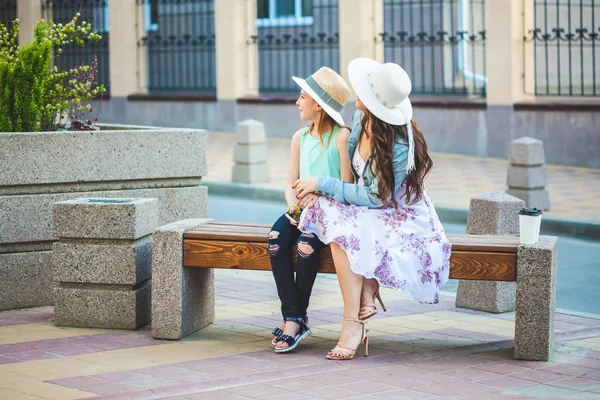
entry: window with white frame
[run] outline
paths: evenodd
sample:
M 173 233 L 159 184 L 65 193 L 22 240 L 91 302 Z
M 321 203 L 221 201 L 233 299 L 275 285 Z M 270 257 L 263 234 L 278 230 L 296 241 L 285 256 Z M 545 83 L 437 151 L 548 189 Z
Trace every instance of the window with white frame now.
M 257 0 L 257 14 L 256 27 L 270 27 L 293 26 L 312 25 L 314 21 L 313 16 L 313 0 Z

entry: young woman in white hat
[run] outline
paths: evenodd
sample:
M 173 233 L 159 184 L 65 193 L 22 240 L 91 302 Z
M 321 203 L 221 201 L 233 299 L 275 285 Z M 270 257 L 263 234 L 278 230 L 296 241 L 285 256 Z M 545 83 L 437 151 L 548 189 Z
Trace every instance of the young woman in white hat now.
M 284 320 L 283 324 L 273 330 L 272 345 L 277 353 L 289 352 L 295 348 L 301 340 L 311 333 L 307 325 L 307 310 L 312 289 L 320 262 L 319 251 L 324 245 L 315 235 L 301 233 L 297 228 L 300 211 L 314 204 L 320 196 L 313 193 L 298 200 L 292 185 L 298 178 L 325 176 L 348 182 L 353 181 L 347 150 L 350 131 L 344 127 L 344 122 L 340 112 L 350 97 L 350 90 L 343 78 L 330 68 L 323 67 L 306 79 L 291 77 L 302 88 L 296 104 L 299 109 L 301 120 L 310 121 L 310 126 L 298 130 L 293 136 L 291 147 L 291 157 L 285 193 L 288 209 L 274 224 L 268 238 L 271 265 L 281 303 L 281 309 Z M 297 260 L 295 277 L 289 249 L 292 244 L 297 244 Z
M 351 60 L 348 68 L 350 81 L 358 97 L 348 149 L 356 184 L 329 177 L 302 178 L 293 183 L 301 200 L 315 193 L 325 196 L 302 214 L 299 228 L 304 232 L 315 234 L 324 243 L 330 245 L 344 302 L 344 319 L 341 336 L 336 347 L 327 354 L 327 359 L 344 360 L 353 358 L 360 343 L 364 341 L 367 356 L 368 340 L 364 320 L 376 314 L 374 299 L 378 296 L 379 284 L 389 286 L 405 293 L 409 298 L 422 303 L 438 303 L 440 289 L 448 279 L 451 247 L 431 201 L 424 187 L 424 179 L 432 166 L 424 136 L 412 119 L 413 112 L 409 98 L 411 82 L 407 74 L 399 65 L 392 63 L 381 64 L 366 58 Z

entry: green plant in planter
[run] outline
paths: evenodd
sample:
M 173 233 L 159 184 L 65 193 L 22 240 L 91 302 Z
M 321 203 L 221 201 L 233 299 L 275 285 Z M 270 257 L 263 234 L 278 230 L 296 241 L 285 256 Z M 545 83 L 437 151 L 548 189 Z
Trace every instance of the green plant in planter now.
M 13 28 L 9 31 L 5 25 L 0 23 L 0 132 L 18 132 L 54 130 L 70 116 L 92 108 L 86 102 L 100 95 L 105 90 L 103 85 L 97 85 L 94 78 L 95 70 L 88 65 L 83 65 L 63 72 L 56 67 L 51 67 L 53 57 L 60 57 L 64 46 L 73 43 L 82 47 L 88 41 L 99 41 L 102 37 L 92 30 L 91 24 L 84 21 L 79 22 L 80 14 L 76 15 L 68 24 L 40 21 L 35 25 L 33 42 L 18 46 L 17 41 L 19 29 L 19 20 L 13 21 Z

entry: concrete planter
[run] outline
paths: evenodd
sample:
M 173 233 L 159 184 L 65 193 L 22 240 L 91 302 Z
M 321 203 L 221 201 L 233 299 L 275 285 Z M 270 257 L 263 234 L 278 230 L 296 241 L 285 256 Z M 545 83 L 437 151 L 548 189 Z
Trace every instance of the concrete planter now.
M 3 285 L 0 297 L 0 310 L 53 304 L 53 287 L 52 278 L 51 253 L 54 237 L 52 226 L 52 209 L 55 202 L 83 197 L 154 198 L 159 199 L 159 226 L 182 219 L 207 217 L 207 188 L 200 186 L 201 177 L 206 174 L 206 134 L 204 130 L 155 128 L 134 126 L 104 126 L 102 131 L 80 132 L 0 133 L 0 281 Z

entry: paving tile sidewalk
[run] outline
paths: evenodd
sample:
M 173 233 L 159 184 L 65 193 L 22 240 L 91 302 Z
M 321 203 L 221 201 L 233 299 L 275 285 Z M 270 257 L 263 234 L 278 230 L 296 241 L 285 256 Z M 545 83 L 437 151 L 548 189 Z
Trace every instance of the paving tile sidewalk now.
M 214 324 L 181 341 L 152 340 L 148 327 L 137 331 L 116 331 L 93 329 L 57 328 L 52 323 L 52 307 L 0 312 L 0 399 L 73 399 L 95 397 L 110 399 L 408 399 L 600 399 L 600 319 L 558 314 L 556 326 L 557 352 L 551 362 L 527 362 L 512 360 L 514 313 L 496 315 L 454 308 L 454 297 L 443 296 L 439 305 L 419 305 L 390 289 L 381 289 L 389 312 L 378 314 L 368 322 L 370 337 L 369 358 L 362 357 L 362 348 L 354 360 L 342 362 L 324 360 L 325 352 L 334 346 L 339 334 L 342 311 L 341 297 L 335 276 L 321 276 L 317 279 L 309 313 L 313 333 L 294 353 L 278 355 L 269 346 L 271 328 L 280 323 L 276 290 L 269 272 L 217 270 L 216 275 L 217 320 Z
M 344 362 L 326 361 L 323 355 L 336 344 L 341 326 L 342 302 L 336 278 L 328 275 L 317 278 L 309 312 L 313 334 L 292 354 L 276 355 L 269 346 L 271 329 L 280 323 L 278 297 L 269 272 L 217 270 L 216 275 L 217 318 L 214 324 L 181 341 L 152 340 L 149 327 L 135 331 L 65 328 L 53 326 L 53 307 L 0 312 L 0 399 L 69 399 L 92 398 L 119 399 L 425 399 L 600 399 L 600 318 L 557 314 L 556 330 L 557 350 L 551 362 L 526 362 L 513 360 L 514 312 L 497 315 L 455 308 L 453 296 L 443 295 L 439 305 L 419 305 L 390 289 L 381 289 L 388 311 L 369 320 L 370 341 L 369 358 L 362 357 L 362 348 L 355 360 Z M 427 186 L 438 206 L 466 208 L 472 196 L 504 188 L 506 163 L 501 160 L 434 153 L 435 166 Z M 548 165 L 549 187 L 553 209 L 545 215 L 559 218 L 600 222 L 600 171 Z M 233 135 L 209 133 L 208 174 L 206 181 L 230 182 L 234 142 Z M 290 140 L 269 139 L 269 156 L 272 181 L 259 187 L 281 189 L 285 180 Z
M 464 209 L 468 209 L 471 197 L 486 193 L 506 189 L 507 160 L 442 153 L 431 153 L 434 163 L 432 171 L 426 182 L 428 190 L 436 206 Z M 547 165 L 548 184 L 547 188 L 550 192 L 551 210 L 545 213 L 545 217 L 600 223 L 600 169 L 594 169 L 555 165 Z M 210 132 L 208 136 L 208 174 L 204 179 L 211 182 L 231 182 L 231 171 L 233 164 L 233 153 L 235 145 L 235 136 L 231 134 Z M 268 138 L 268 156 L 271 180 L 267 183 L 254 185 L 260 187 L 283 189 L 286 180 L 289 157 L 290 139 Z

